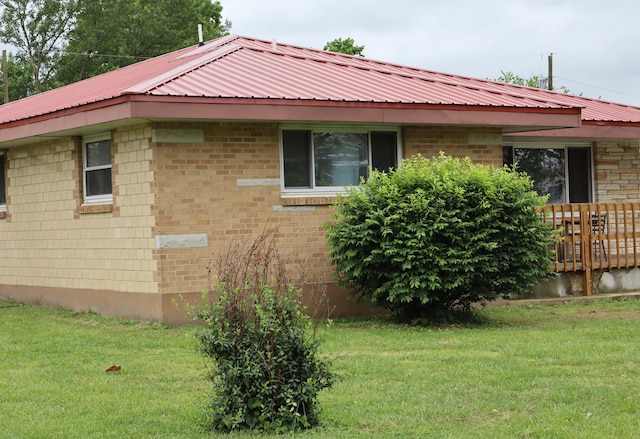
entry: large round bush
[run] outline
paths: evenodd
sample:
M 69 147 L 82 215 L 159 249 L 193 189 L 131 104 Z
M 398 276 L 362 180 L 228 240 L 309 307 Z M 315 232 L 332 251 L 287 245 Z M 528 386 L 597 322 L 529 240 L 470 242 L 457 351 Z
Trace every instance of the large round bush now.
M 443 154 L 430 160 L 418 155 L 404 161 L 400 167 L 387 173 L 372 171 L 370 178 L 358 187 L 349 189 L 336 205 L 336 222 L 328 225 L 327 237 L 330 244 L 332 261 L 337 270 L 337 281 L 354 295 L 369 300 L 373 305 L 388 307 L 396 317 L 403 319 L 427 317 L 457 309 L 468 310 L 474 304 L 529 291 L 536 283 L 550 274 L 554 237 L 552 229 L 542 221 L 540 210 L 545 200 L 533 190 L 532 182 L 526 175 L 507 168 L 493 170 L 465 159 L 453 158 Z

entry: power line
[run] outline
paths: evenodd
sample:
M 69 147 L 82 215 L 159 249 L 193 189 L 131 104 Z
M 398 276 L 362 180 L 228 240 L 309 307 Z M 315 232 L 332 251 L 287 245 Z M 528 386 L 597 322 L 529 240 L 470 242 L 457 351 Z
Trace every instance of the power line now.
M 65 52 L 64 51 L 63 55 L 74 55 L 79 56 L 98 57 L 121 58 L 145 59 L 149 59 L 154 58 L 149 56 L 133 55 L 122 55 L 104 54 L 96 52 L 87 53 Z
M 594 85 L 570 79 L 553 74 L 554 77 L 563 81 L 572 83 L 587 87 L 631 97 L 640 98 L 640 95 L 630 93 Z M 640 72 L 630 69 L 582 59 L 564 54 L 559 54 L 553 51 L 553 57 L 558 56 L 590 64 L 597 65 L 611 69 L 618 70 L 640 75 Z M 468 58 L 448 59 L 451 60 L 458 60 L 462 61 L 467 60 L 485 60 L 496 59 L 515 58 L 530 57 L 535 55 L 531 54 L 523 54 L 521 55 L 502 56 L 484 57 Z M 546 53 L 544 54 L 536 54 L 535 56 L 540 57 L 540 71 L 542 72 L 543 68 L 544 58 L 545 55 L 549 55 L 552 53 Z
M 538 53 L 536 54 L 532 54 L 510 55 L 502 55 L 486 57 L 487 56 L 481 57 L 475 57 L 453 58 L 425 58 L 424 61 L 429 62 L 455 61 L 468 61 L 489 60 L 496 59 L 519 58 L 523 58 L 535 56 L 543 56 Z
M 630 69 L 622 67 L 609 65 L 607 64 L 602 63 L 583 59 L 567 55 L 561 55 L 567 58 L 582 62 L 589 64 L 597 65 L 608 68 L 618 70 L 620 70 L 640 75 L 640 72 Z
M 631 96 L 640 98 L 640 95 L 637 95 L 629 93 L 611 89 L 606 88 L 597 86 L 590 84 L 577 81 L 562 77 L 555 75 L 556 78 L 561 79 L 565 81 L 593 88 L 601 90 L 615 93 L 623 95 Z

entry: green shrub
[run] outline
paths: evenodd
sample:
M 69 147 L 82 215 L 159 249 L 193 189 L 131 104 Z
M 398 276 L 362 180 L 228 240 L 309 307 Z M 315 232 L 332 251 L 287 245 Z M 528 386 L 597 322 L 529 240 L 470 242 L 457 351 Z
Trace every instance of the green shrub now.
M 550 226 L 544 225 L 539 210 L 545 200 L 534 191 L 531 180 L 525 175 L 506 168 L 493 170 L 465 159 L 452 158 L 442 154 L 430 160 L 419 156 L 405 160 L 399 168 L 386 173 L 372 171 L 369 179 L 340 198 L 336 206 L 336 222 L 328 225 L 327 237 L 331 248 L 330 254 L 337 271 L 337 282 L 356 296 L 369 300 L 372 305 L 388 307 L 399 320 L 448 315 L 454 310 L 469 310 L 473 304 L 528 291 L 540 280 L 550 274 L 554 236 Z
M 197 333 L 199 349 L 210 362 L 210 378 L 213 384 L 213 393 L 210 403 L 210 424 L 212 428 L 226 432 L 241 429 L 254 429 L 268 431 L 282 431 L 302 429 L 316 425 L 319 421 L 317 395 L 319 391 L 332 385 L 334 378 L 328 361 L 318 357 L 319 342 L 311 318 L 306 314 L 300 299 L 300 288 L 295 286 L 288 276 L 286 265 L 275 247 L 275 231 L 266 231 L 250 245 L 235 245 L 219 262 L 217 288 L 214 294 L 205 297 L 207 305 L 196 315 L 204 322 L 204 328 Z

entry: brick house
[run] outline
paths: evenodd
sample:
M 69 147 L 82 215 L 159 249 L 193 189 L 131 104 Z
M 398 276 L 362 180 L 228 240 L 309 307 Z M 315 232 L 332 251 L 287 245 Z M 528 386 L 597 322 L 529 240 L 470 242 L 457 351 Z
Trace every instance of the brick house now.
M 4 256 L 0 261 L 0 297 L 138 319 L 153 319 L 176 324 L 185 318 L 171 301 L 181 294 L 188 298 L 209 287 L 208 264 L 234 240 L 260 232 L 266 225 L 278 225 L 283 235 L 280 245 L 297 253 L 305 261 L 310 283 L 327 284 L 338 315 L 367 312 L 367 307 L 348 302 L 343 291 L 334 286 L 323 224 L 330 221 L 336 193 L 365 176 L 370 166 L 384 169 L 417 152 L 430 157 L 443 151 L 492 166 L 502 166 L 505 161 L 525 162 L 530 153 L 551 166 L 540 174 L 541 189 L 554 187 L 554 204 L 637 201 L 639 189 L 640 108 L 412 68 L 372 60 L 238 36 L 227 36 L 196 47 L 191 47 L 28 98 L 0 106 L 0 245 Z M 579 271 L 585 267 L 565 266 L 566 271 Z

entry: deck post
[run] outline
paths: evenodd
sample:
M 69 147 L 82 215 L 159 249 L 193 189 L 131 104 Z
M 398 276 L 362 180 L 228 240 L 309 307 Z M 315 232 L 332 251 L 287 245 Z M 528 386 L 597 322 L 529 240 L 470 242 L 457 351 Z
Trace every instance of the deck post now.
M 592 233 L 591 210 L 589 204 L 580 204 L 580 245 L 583 273 L 583 295 L 588 296 L 592 296 L 592 289 L 591 274 L 593 262 L 592 259 L 592 252 L 591 237 Z

